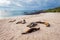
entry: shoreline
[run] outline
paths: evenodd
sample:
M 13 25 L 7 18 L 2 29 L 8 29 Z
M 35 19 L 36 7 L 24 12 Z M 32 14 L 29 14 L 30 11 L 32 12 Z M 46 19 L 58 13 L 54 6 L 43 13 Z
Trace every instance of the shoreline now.
M 38 14 L 32 14 L 28 15 L 20 15 L 18 16 L 19 15 L 15 16 L 4 17 L 0 17 L 0 21 L 2 19 L 7 19 L 11 18 L 22 17 L 34 15 L 40 15 Z M 60 13 L 58 12 L 51 12 L 54 13 Z M 45 13 L 39 13 L 42 14 L 47 14 Z M 51 13 L 50 11 L 49 13 Z

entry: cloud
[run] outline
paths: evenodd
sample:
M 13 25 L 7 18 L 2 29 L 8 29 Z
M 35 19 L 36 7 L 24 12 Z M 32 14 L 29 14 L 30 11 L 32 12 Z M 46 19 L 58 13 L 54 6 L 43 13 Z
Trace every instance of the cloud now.
M 23 7 L 24 6 L 16 2 L 12 2 L 15 3 L 13 4 L 19 7 Z
M 8 0 L 0 0 L 0 6 L 5 6 L 10 4 L 12 2 Z
M 27 3 L 30 3 L 34 1 L 32 0 L 23 0 Z

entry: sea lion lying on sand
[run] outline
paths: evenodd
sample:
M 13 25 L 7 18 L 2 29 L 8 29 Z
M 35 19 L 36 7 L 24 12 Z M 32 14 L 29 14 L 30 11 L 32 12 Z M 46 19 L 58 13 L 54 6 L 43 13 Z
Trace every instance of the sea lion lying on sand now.
M 26 34 L 34 32 L 40 30 L 40 28 L 30 28 L 30 29 L 23 33 L 21 34 Z
M 11 20 L 13 21 L 8 21 L 11 22 L 15 22 L 17 20 Z
M 36 21 L 38 22 L 33 22 L 26 26 L 30 28 L 37 26 L 36 25 L 38 24 L 36 23 L 44 24 L 47 26 L 45 27 L 50 27 L 50 24 L 46 22 Z
M 25 24 L 26 22 L 27 21 L 23 20 L 16 23 L 17 24 L 21 24 L 19 23 Z
M 45 27 L 50 27 L 50 24 L 48 22 L 44 22 L 38 21 L 35 23 L 45 24 L 47 26 Z
M 37 24 L 38 23 L 33 22 L 28 25 L 27 26 L 27 27 L 31 28 L 36 26 Z

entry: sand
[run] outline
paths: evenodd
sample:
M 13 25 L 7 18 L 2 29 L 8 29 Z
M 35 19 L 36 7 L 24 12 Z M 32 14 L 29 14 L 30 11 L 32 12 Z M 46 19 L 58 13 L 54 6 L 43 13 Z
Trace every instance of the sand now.
M 19 16 L 11 18 L 4 19 L 0 19 L 0 40 L 60 40 L 60 13 L 42 13 L 40 14 L 34 15 L 30 15 L 26 16 L 28 15 L 24 16 Z M 37 22 L 35 21 L 42 21 L 50 23 L 50 27 L 46 27 L 46 26 L 42 24 L 39 24 L 35 27 L 40 27 L 40 30 L 37 31 L 29 34 L 22 35 L 21 33 L 25 31 L 25 28 L 27 31 L 28 27 L 26 27 L 29 23 L 33 22 Z M 16 24 L 17 22 L 22 20 L 25 19 L 26 20 L 26 24 Z M 8 22 L 12 20 L 17 20 L 14 22 Z

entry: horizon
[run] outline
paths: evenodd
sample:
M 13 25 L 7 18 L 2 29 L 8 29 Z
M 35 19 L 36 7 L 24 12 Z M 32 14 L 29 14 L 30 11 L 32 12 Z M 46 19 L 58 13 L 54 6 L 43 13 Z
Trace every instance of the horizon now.
M 52 8 L 59 7 L 60 5 L 60 0 L 0 0 L 0 17 L 3 17 L 8 16 L 6 17 L 11 16 L 22 15 L 26 14 L 23 12 L 36 12 L 33 10 L 43 10 Z

